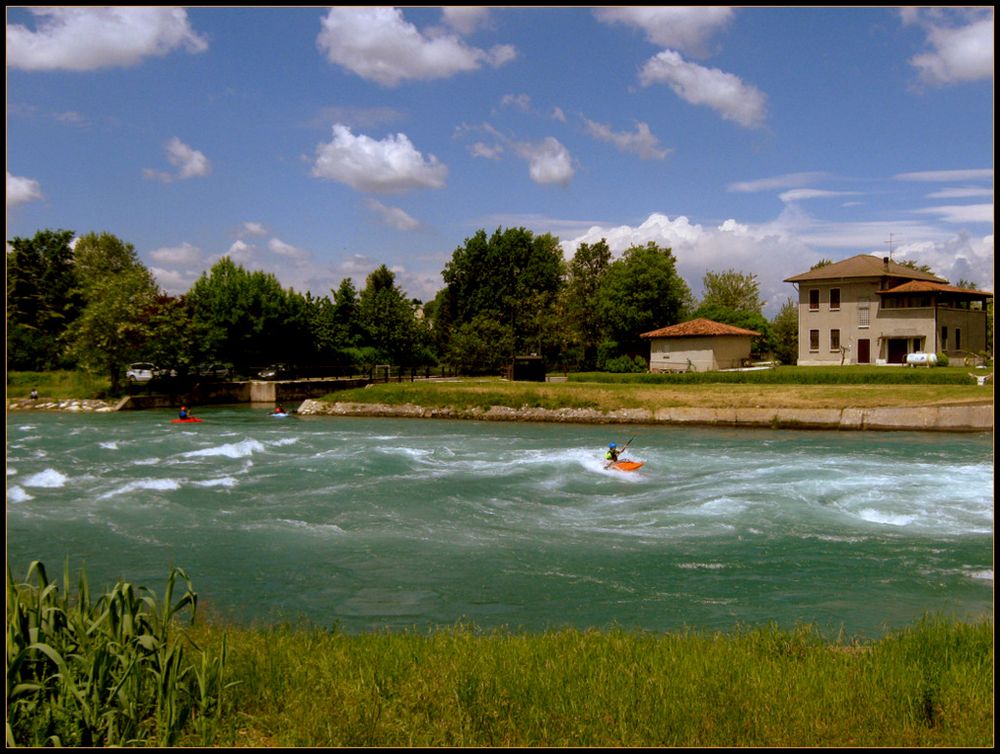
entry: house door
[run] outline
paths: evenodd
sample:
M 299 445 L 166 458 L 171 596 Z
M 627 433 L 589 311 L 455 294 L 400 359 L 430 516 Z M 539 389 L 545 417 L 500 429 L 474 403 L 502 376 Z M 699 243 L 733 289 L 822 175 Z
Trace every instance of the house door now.
M 906 358 L 909 348 L 909 343 L 908 339 L 894 339 L 888 339 L 887 348 L 887 361 L 891 364 L 902 364 L 906 362 Z
M 857 342 L 857 363 L 862 364 L 870 364 L 870 339 L 859 339 Z

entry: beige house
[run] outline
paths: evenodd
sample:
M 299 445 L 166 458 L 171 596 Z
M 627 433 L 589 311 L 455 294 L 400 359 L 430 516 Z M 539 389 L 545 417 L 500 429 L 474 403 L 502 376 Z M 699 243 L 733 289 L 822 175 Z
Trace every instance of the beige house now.
M 660 372 L 711 371 L 745 366 L 750 361 L 751 339 L 762 334 L 756 331 L 740 328 L 706 319 L 697 319 L 641 334 L 642 338 L 650 339 L 649 371 Z
M 987 349 L 986 306 L 993 293 L 954 287 L 946 280 L 875 255 L 861 254 L 787 278 L 798 289 L 798 365 L 905 364 L 908 353 L 944 353 L 951 359 L 971 357 Z

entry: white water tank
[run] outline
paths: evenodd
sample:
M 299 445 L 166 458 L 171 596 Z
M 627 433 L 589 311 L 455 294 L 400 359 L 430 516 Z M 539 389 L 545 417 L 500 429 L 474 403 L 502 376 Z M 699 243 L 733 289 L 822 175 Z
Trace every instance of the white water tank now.
M 930 367 L 935 366 L 937 362 L 937 358 L 935 353 L 917 352 L 907 354 L 906 362 L 908 366 L 926 366 Z

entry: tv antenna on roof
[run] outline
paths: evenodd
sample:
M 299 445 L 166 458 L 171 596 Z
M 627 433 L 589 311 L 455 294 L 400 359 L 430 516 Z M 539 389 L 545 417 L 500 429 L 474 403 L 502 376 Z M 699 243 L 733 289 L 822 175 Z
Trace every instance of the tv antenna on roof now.
M 889 236 L 889 240 L 882 243 L 887 243 L 889 246 L 889 259 L 892 260 L 893 244 L 893 236 L 894 234 L 890 232 Z

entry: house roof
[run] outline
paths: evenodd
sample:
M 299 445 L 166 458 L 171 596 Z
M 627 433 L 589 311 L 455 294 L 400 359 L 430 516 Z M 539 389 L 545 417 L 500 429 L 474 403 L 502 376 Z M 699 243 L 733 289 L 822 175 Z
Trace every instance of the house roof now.
M 971 298 L 994 297 L 992 292 L 963 288 L 947 284 L 943 284 L 926 281 L 909 281 L 893 288 L 878 291 L 879 294 L 935 293 L 946 293 Z
M 759 336 L 760 332 L 741 328 L 703 318 L 699 318 L 675 325 L 662 328 L 641 334 L 642 338 L 700 337 L 709 336 L 724 336 L 728 335 Z
M 886 257 L 880 257 L 870 254 L 861 254 L 787 278 L 783 281 L 791 283 L 832 279 L 880 277 L 888 276 L 941 283 L 948 283 L 945 279 L 892 261 Z

